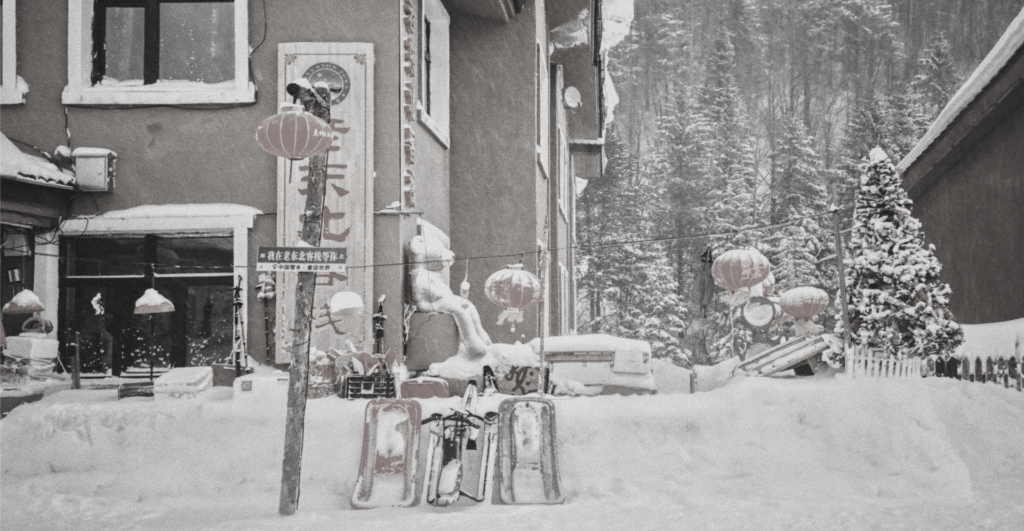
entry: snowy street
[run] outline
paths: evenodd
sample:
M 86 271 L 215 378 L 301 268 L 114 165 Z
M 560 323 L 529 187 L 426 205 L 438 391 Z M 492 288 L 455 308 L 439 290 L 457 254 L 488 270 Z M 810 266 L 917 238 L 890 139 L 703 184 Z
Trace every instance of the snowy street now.
M 1015 530 L 1024 526 L 1024 394 L 994 386 L 936 378 L 905 380 L 848 379 L 841 377 L 735 379 L 710 393 L 556 399 L 559 456 L 564 506 L 490 506 L 460 501 L 454 508 L 348 509 L 357 471 L 365 402 L 329 398 L 310 401 L 306 421 L 302 492 L 298 514 L 289 518 L 277 516 L 284 424 L 284 404 L 235 402 L 226 388 L 213 389 L 196 399 L 116 399 L 116 391 L 65 391 L 16 409 L 0 423 L 3 529 L 95 529 L 297 529 L 328 528 L 463 529 L 986 529 Z M 423 400 L 425 415 L 457 405 L 458 398 Z M 483 407 L 497 407 L 500 395 L 483 399 Z

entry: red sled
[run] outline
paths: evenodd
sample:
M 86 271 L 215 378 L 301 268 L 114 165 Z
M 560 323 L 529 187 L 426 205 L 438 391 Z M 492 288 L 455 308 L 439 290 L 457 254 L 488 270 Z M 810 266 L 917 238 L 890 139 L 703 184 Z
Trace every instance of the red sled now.
M 555 406 L 551 400 L 538 397 L 515 397 L 503 400 L 499 407 L 497 464 L 494 468 L 494 504 L 560 504 L 564 502 L 564 495 L 560 488 L 556 449 Z
M 412 400 L 392 399 L 373 399 L 367 406 L 365 416 L 362 453 L 360 461 L 359 471 L 351 501 L 352 508 L 365 509 L 379 507 L 406 507 L 415 505 L 419 499 L 416 495 L 421 418 L 421 409 L 419 403 Z

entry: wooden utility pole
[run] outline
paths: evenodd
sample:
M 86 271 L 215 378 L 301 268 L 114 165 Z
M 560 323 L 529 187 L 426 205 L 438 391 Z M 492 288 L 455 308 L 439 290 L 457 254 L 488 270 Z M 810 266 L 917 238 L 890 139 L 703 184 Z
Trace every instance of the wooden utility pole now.
M 298 507 L 300 484 L 305 412 L 308 387 L 310 334 L 315 288 L 316 272 L 298 272 L 293 330 L 292 359 L 290 366 L 285 441 L 279 511 L 280 515 L 293 515 Z M 327 160 L 327 151 L 309 158 L 308 184 L 301 236 L 301 240 L 312 247 L 319 247 L 322 231 L 322 218 Z M 290 83 L 287 88 L 289 94 L 301 101 L 306 111 L 330 124 L 330 90 L 326 87 L 312 88 L 304 79 L 297 83 Z
M 840 218 L 837 205 L 837 198 L 835 188 L 835 184 L 831 188 L 831 197 L 836 250 L 837 270 L 839 278 L 840 298 L 841 298 L 844 327 L 844 347 L 852 347 L 850 323 L 844 264 L 843 249 L 840 227 Z

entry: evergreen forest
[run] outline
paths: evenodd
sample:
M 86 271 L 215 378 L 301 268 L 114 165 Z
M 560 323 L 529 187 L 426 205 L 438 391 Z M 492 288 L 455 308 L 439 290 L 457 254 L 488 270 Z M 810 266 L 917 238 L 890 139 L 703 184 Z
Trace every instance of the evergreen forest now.
M 838 316 L 836 251 L 833 210 L 837 209 L 840 231 L 849 239 L 858 184 L 870 149 L 880 146 L 895 163 L 905 156 L 1021 10 L 1024 0 L 636 0 L 630 34 L 608 53 L 607 67 L 619 99 L 605 136 L 606 162 L 603 177 L 591 179 L 578 197 L 577 332 L 604 333 L 651 341 L 656 356 L 684 366 L 715 363 L 754 343 L 771 343 L 791 332 L 792 325 L 778 326 L 769 334 L 731 322 L 727 293 L 720 287 L 711 295 L 701 258 L 709 249 L 714 257 L 732 247 L 754 247 L 770 259 L 777 290 L 806 285 L 826 290 L 832 303 L 820 319 L 826 331 L 833 331 Z

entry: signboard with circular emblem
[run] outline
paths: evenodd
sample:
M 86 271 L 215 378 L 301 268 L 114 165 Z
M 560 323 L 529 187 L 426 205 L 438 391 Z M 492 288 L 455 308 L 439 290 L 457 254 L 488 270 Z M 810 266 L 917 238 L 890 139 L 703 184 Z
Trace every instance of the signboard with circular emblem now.
M 747 323 L 754 327 L 762 327 L 767 326 L 775 319 L 781 315 L 781 309 L 769 299 L 765 297 L 754 296 L 749 299 L 742 310 L 742 316 Z
M 331 90 L 332 94 L 331 105 L 337 104 L 344 100 L 348 95 L 350 88 L 350 80 L 348 74 L 342 67 L 330 62 L 321 62 L 313 65 L 308 68 L 303 75 L 312 85 L 321 82 L 327 83 Z

